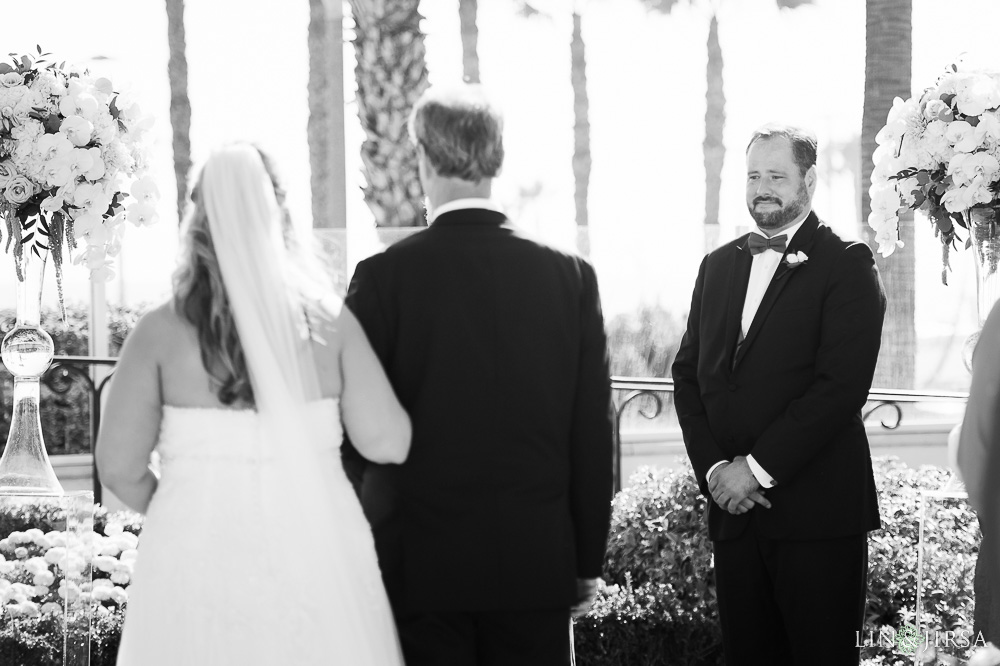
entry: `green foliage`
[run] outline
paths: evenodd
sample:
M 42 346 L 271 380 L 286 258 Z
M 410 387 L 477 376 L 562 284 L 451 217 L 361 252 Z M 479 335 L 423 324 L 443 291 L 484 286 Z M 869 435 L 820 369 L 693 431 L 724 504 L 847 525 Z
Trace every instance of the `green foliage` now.
M 631 477 L 629 486 L 615 497 L 604 577 L 613 584 L 602 588 L 591 614 L 576 622 L 576 652 L 580 666 L 673 665 L 711 666 L 722 663 L 721 644 L 712 563 L 712 549 L 705 525 L 707 502 L 700 494 L 689 466 L 667 473 L 643 467 Z
M 914 622 L 916 607 L 920 492 L 924 490 L 941 490 L 949 479 L 949 471 L 927 465 L 913 470 L 894 458 L 875 459 L 875 476 L 878 489 L 883 529 L 869 536 L 869 575 L 865 633 L 873 632 L 875 636 L 890 627 L 895 630 Z M 923 606 L 921 614 L 921 631 L 957 631 L 972 632 L 973 587 L 974 571 L 979 548 L 980 534 L 976 515 L 963 499 L 935 499 L 926 504 Z M 864 651 L 866 657 L 881 658 L 881 663 L 902 665 L 911 663 L 889 647 L 874 647 Z M 966 659 L 968 650 L 953 650 L 954 655 Z
M 706 529 L 707 501 L 701 497 L 688 465 L 669 473 L 643 467 L 632 476 L 629 486 L 615 497 L 604 577 L 611 584 L 600 589 L 593 611 L 576 623 L 577 658 L 580 666 L 663 666 L 679 664 L 722 664 L 711 544 Z M 949 472 L 936 467 L 909 468 L 895 458 L 877 458 L 874 462 L 884 529 L 870 534 L 868 598 L 864 634 L 891 632 L 915 621 L 920 491 L 941 489 L 949 479 Z M 972 631 L 972 578 L 978 550 L 978 527 L 974 512 L 962 500 L 936 500 L 928 504 L 926 519 L 925 583 L 921 629 L 929 631 Z M 909 664 L 897 650 L 877 646 L 863 649 L 863 657 L 888 666 Z
M 611 360 L 611 374 L 619 376 L 654 377 L 669 377 L 672 362 L 684 331 L 686 316 L 675 316 L 661 306 L 644 305 L 634 313 L 619 315 L 610 320 L 607 325 L 608 341 Z
M 55 388 L 67 390 L 61 393 L 42 383 L 41 394 L 41 418 L 44 441 L 49 454 L 81 453 L 92 451 L 90 431 L 90 393 L 79 379 L 57 384 Z M 41 325 L 52 337 L 56 355 L 88 356 L 89 334 L 88 312 L 84 306 L 67 306 L 65 323 L 57 311 L 42 311 Z M 126 336 L 138 319 L 140 310 L 123 307 L 109 308 L 109 320 L 110 356 L 117 356 Z M 0 372 L 0 452 L 6 443 L 12 411 L 13 379 L 4 367 Z M 15 324 L 15 315 L 12 310 L 0 311 L 0 336 L 5 335 Z

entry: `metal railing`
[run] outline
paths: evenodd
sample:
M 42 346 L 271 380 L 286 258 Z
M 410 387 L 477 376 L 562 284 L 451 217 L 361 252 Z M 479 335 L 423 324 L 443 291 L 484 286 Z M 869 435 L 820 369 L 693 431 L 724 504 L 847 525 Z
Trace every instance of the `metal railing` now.
M 118 359 L 107 357 L 56 356 L 41 380 L 53 393 L 66 394 L 76 382 L 80 382 L 89 395 L 91 414 L 91 454 L 95 448 L 101 421 L 101 399 Z M 674 380 L 663 378 L 624 377 L 615 376 L 610 379 L 614 395 L 614 484 L 616 492 L 621 489 L 622 442 L 621 425 L 627 408 L 643 397 L 651 401 L 637 412 L 649 421 L 663 414 L 665 396 L 671 395 L 674 390 Z M 872 389 L 869 394 L 868 403 L 861 416 L 866 420 L 877 414 L 881 417 L 880 426 L 888 430 L 896 430 L 903 421 L 902 405 L 924 402 L 964 402 L 969 394 L 958 392 L 926 392 L 890 389 Z M 95 459 L 93 466 L 93 489 L 96 502 L 101 502 L 101 486 Z M 96 367 L 110 368 L 105 376 L 95 382 L 92 370 Z
M 95 452 L 101 417 L 101 401 L 105 388 L 113 373 L 117 359 L 108 357 L 70 356 L 55 356 L 50 366 L 42 376 L 41 381 L 49 390 L 58 395 L 66 395 L 76 382 L 82 383 L 89 396 L 91 418 L 90 431 L 91 453 Z M 96 455 L 92 461 L 92 482 L 94 501 L 98 503 L 102 502 L 102 488 L 96 462 Z M 105 376 L 95 380 L 93 369 L 100 367 L 110 368 Z
M 658 378 L 621 377 L 615 376 L 611 378 L 614 395 L 614 488 L 616 493 L 622 486 L 622 447 L 621 424 L 626 408 L 641 398 L 650 398 L 645 407 L 638 410 L 639 414 L 649 420 L 659 417 L 664 410 L 664 396 L 674 393 L 674 383 L 672 379 Z M 902 405 L 923 402 L 965 402 L 969 394 L 957 392 L 924 392 L 905 390 L 872 388 L 869 393 L 868 401 L 861 415 L 864 421 L 877 414 L 881 417 L 880 425 L 887 430 L 896 430 L 903 421 Z

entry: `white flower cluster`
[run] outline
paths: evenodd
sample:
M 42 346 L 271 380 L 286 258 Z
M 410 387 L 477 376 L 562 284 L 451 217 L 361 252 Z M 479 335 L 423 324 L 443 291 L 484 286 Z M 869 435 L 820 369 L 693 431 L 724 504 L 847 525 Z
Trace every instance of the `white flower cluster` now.
M 877 147 L 873 156 L 874 166 L 870 186 L 871 208 L 868 223 L 875 232 L 880 254 L 888 257 L 901 243 L 898 232 L 899 213 L 907 208 L 924 211 L 935 224 L 943 242 L 950 244 L 954 238 L 954 223 L 964 226 L 960 213 L 975 206 L 995 203 L 1000 172 L 1000 73 L 981 71 L 959 71 L 954 67 L 920 97 L 906 100 L 896 98 L 885 125 L 876 136 Z
M 27 617 L 50 613 L 62 613 L 66 603 L 92 603 L 97 614 L 111 613 L 107 604 L 122 606 L 127 602 L 128 594 L 125 588 L 129 585 L 137 555 L 138 537 L 109 522 L 104 535 L 94 533 L 90 542 L 73 548 L 68 547 L 66 534 L 59 531 L 42 532 L 39 528 L 14 533 L 0 541 L 0 619 L 4 613 L 12 617 Z M 82 575 L 89 566 L 94 580 L 86 581 Z
M 86 265 L 93 280 L 110 280 L 114 275 L 111 258 L 119 253 L 126 220 L 136 225 L 150 225 L 157 219 L 158 189 L 148 175 L 144 134 L 153 122 L 142 114 L 139 105 L 125 94 L 115 93 L 111 81 L 51 65 L 46 67 L 24 55 L 13 66 L 0 62 L 0 210 L 5 216 L 42 217 L 50 230 L 54 224 L 63 228 L 55 240 L 65 235 L 69 246 L 81 245 L 73 263 Z

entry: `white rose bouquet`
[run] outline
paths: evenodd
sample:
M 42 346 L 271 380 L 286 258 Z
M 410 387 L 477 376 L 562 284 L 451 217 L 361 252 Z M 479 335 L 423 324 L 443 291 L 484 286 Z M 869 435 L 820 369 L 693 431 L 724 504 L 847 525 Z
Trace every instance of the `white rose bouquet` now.
M 898 232 L 899 212 L 907 208 L 925 212 L 935 227 L 935 234 L 942 240 L 944 261 L 946 269 L 949 251 L 957 242 L 956 226 L 968 228 L 962 212 L 977 207 L 1000 208 L 1000 73 L 979 70 L 961 71 L 959 66 L 953 66 L 918 98 L 903 100 L 896 98 L 885 125 L 875 137 L 878 145 L 873 156 L 874 166 L 870 186 L 871 208 L 868 223 L 875 232 L 880 254 L 888 257 L 901 243 Z M 941 277 L 947 284 L 945 270 Z
M 40 255 L 51 250 L 62 302 L 63 245 L 74 263 L 88 267 L 92 279 L 106 281 L 114 276 L 112 259 L 119 252 L 126 221 L 145 226 L 157 220 L 156 203 L 160 193 L 148 175 L 144 133 L 152 124 L 132 99 L 115 92 L 110 80 L 45 60 L 48 55 L 37 46 L 38 57 L 12 54 L 14 64 L 0 63 L 0 215 L 6 223 L 6 250 L 12 246 L 19 279 L 23 279 L 22 264 L 25 250 Z

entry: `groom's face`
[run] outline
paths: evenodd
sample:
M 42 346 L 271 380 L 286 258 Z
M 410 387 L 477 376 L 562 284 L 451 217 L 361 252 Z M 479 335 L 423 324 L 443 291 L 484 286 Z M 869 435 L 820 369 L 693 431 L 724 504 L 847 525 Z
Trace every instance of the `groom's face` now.
M 810 168 L 804 176 L 795 161 L 790 141 L 782 137 L 758 139 L 750 148 L 747 154 L 746 200 L 749 212 L 761 230 L 777 232 L 785 228 L 810 209 L 816 170 Z

